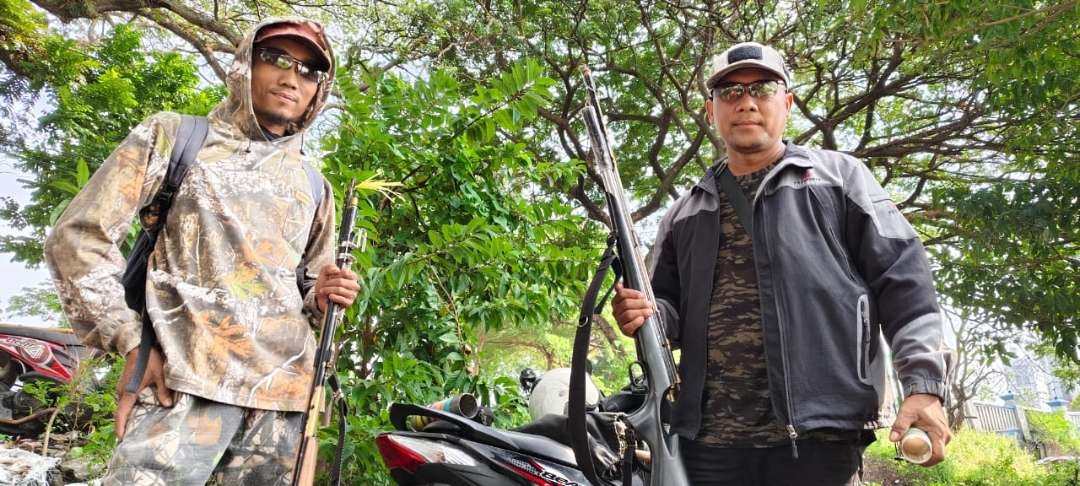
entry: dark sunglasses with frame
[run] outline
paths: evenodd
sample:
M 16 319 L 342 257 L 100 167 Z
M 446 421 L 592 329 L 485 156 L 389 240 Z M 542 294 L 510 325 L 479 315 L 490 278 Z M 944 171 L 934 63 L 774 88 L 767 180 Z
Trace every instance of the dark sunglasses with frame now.
M 754 97 L 759 98 L 763 98 L 771 96 L 779 92 L 781 87 L 786 87 L 782 81 L 776 80 L 761 80 L 749 83 L 722 83 L 713 87 L 710 92 L 710 99 L 718 99 L 722 101 L 733 101 L 739 99 L 745 94 L 749 94 Z
M 266 47 L 257 47 L 255 51 L 256 56 L 261 60 L 280 69 L 287 70 L 294 70 L 303 78 L 311 82 L 318 84 L 325 80 L 328 75 L 326 71 L 317 69 L 291 56 L 285 52 L 274 48 Z

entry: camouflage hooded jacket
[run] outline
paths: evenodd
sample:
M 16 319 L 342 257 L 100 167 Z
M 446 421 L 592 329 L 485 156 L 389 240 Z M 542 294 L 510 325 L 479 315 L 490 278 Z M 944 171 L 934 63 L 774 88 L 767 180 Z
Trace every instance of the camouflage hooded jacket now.
M 311 325 L 320 318 L 311 292 L 304 300 L 296 283 L 296 269 L 303 256 L 308 262 L 306 279 L 313 280 L 321 267 L 334 261 L 334 205 L 330 186 L 324 180 L 321 206 L 316 207 L 301 151 L 304 133 L 325 104 L 333 79 L 333 66 L 299 123 L 286 136 L 269 141 L 258 124 L 253 111 L 250 86 L 253 34 L 266 25 L 283 21 L 303 22 L 296 19 L 273 19 L 257 26 L 240 44 L 226 80 L 230 93 L 209 115 L 209 134 L 177 193 L 149 260 L 145 304 L 165 357 L 166 387 L 224 403 L 260 409 L 302 411 L 312 374 L 315 343 Z M 157 113 L 135 127 L 67 207 L 46 242 L 45 255 L 69 322 L 87 345 L 124 354 L 140 345 L 141 316 L 126 306 L 120 280 L 125 263 L 118 247 L 127 236 L 132 220 L 160 189 L 181 118 L 176 113 Z M 323 28 L 312 22 L 317 33 Z

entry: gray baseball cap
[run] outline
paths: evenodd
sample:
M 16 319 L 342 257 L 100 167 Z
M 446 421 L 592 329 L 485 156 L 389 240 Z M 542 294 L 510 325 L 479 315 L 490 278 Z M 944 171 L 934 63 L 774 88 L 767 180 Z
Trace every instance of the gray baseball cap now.
M 754 42 L 744 42 L 732 46 L 713 59 L 712 73 L 705 84 L 710 89 L 714 86 L 727 74 L 738 69 L 749 68 L 758 68 L 775 73 L 783 80 L 786 85 L 790 85 L 790 75 L 780 54 L 773 48 Z

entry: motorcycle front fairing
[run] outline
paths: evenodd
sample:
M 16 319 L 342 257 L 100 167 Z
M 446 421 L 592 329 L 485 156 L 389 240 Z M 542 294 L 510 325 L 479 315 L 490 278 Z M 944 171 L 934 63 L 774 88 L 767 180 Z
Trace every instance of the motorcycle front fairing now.
M 51 328 L 10 324 L 0 324 L 0 351 L 13 360 L 22 364 L 23 372 L 34 371 L 63 383 L 71 381 L 73 371 L 84 353 L 85 347 L 74 334 Z M 6 377 L 11 380 L 8 385 L 12 385 L 16 376 Z

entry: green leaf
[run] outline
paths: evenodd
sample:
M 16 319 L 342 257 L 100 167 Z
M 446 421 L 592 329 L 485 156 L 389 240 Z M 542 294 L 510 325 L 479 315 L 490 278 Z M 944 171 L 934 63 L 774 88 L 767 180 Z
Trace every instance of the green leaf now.
M 76 168 L 76 183 L 78 188 L 85 186 L 90 176 L 90 172 L 87 164 L 85 160 L 80 158 L 77 163 Z
M 49 214 L 49 224 L 54 226 L 57 220 L 70 203 L 72 199 L 65 199 L 54 207 Z
M 457 336 L 454 332 L 449 332 L 443 334 L 439 336 L 439 340 L 445 343 L 450 344 L 459 344 L 460 342 Z
M 53 180 L 55 181 L 50 181 L 49 185 L 64 192 L 73 196 L 79 193 L 80 187 L 76 184 L 68 180 Z

